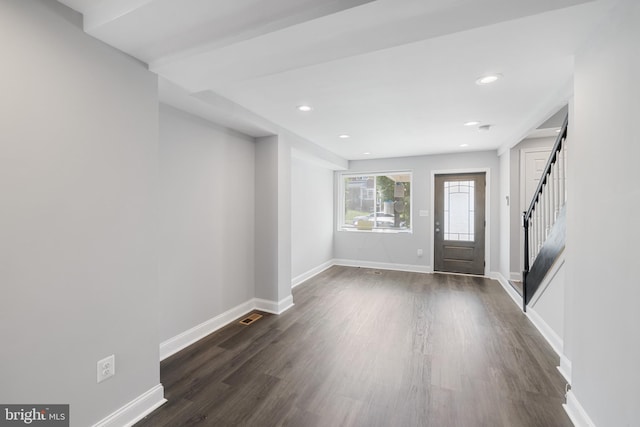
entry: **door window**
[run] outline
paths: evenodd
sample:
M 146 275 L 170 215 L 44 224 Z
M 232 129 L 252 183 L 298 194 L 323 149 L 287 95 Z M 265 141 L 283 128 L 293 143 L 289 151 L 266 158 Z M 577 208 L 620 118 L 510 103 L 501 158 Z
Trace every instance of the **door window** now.
M 475 205 L 474 201 L 475 185 L 475 181 L 444 181 L 444 239 L 454 241 L 474 241 Z

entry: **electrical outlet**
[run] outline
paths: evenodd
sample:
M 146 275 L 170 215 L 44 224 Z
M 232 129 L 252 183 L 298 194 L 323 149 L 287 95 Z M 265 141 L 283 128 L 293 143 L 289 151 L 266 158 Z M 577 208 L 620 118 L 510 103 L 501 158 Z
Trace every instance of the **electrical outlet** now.
M 417 249 L 417 256 L 419 257 L 423 256 L 423 249 Z
M 99 383 L 115 375 L 115 355 L 111 355 L 97 362 L 97 382 Z

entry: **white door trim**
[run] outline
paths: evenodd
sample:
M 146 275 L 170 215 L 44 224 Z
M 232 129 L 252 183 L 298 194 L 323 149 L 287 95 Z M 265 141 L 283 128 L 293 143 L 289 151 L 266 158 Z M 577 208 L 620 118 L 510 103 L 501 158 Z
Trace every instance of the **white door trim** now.
M 491 189 L 490 168 L 471 168 L 467 169 L 458 169 L 436 170 L 431 170 L 431 192 L 430 209 L 431 213 L 430 218 L 430 237 L 431 257 L 430 259 L 432 270 L 435 266 L 435 246 L 433 230 L 434 230 L 435 204 L 435 175 L 475 173 L 485 173 L 486 188 L 485 193 L 485 219 L 486 223 L 485 234 L 485 264 L 484 275 L 488 276 L 490 271 L 491 261 L 490 243 L 491 239 Z

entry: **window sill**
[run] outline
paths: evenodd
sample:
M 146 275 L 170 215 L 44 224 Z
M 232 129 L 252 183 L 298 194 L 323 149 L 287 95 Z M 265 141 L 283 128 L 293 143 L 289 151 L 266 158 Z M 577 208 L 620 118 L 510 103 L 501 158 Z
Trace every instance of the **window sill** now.
M 355 227 L 342 227 L 338 229 L 339 232 L 358 233 L 370 233 L 393 234 L 412 234 L 412 228 L 402 229 L 381 228 L 363 229 L 359 229 Z

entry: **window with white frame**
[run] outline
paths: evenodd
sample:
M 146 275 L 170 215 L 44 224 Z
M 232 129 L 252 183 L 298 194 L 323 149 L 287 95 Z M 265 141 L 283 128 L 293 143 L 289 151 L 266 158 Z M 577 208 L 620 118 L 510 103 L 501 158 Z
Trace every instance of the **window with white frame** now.
M 346 230 L 387 231 L 411 231 L 411 195 L 412 173 L 407 171 L 401 172 L 393 172 L 362 174 L 342 174 L 340 185 L 343 196 L 340 204 L 341 210 L 339 217 L 339 229 Z

